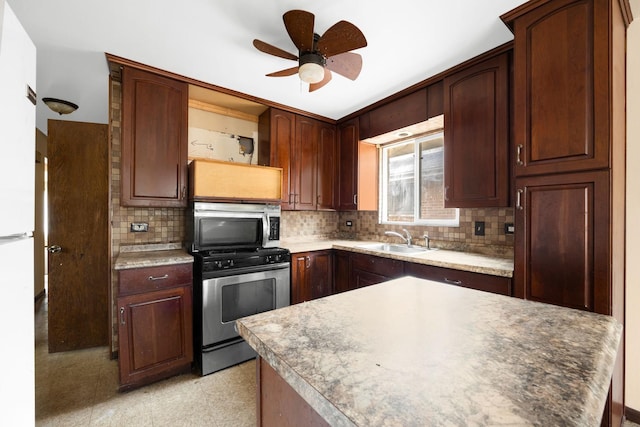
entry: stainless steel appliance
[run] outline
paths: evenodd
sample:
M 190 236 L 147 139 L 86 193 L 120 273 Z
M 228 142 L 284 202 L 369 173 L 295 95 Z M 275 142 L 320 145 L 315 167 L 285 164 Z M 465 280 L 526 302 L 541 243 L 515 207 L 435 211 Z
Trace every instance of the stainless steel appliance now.
M 190 241 L 190 251 L 195 252 L 212 250 L 269 248 L 278 247 L 280 243 L 280 222 L 281 210 L 280 205 L 194 202 L 190 206 L 188 214 L 187 231 Z
M 194 351 L 197 368 L 203 376 L 253 358 L 257 354 L 235 331 L 235 319 L 290 305 L 290 254 L 288 250 L 276 247 L 279 243 L 280 207 L 276 205 L 208 203 L 194 202 L 189 215 L 188 233 L 192 240 L 189 244 L 190 252 L 195 256 L 194 269 Z

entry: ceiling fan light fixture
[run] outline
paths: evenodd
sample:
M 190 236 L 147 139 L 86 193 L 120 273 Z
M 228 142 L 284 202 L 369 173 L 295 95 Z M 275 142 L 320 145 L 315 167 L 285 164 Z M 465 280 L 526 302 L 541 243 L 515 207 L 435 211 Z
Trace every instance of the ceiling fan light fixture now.
M 301 56 L 299 61 L 300 63 L 298 72 L 301 80 L 306 83 L 313 84 L 321 82 L 324 78 L 325 71 L 324 68 L 324 59 L 320 54 L 310 53 Z
M 41 99 L 51 110 L 61 115 L 64 114 L 68 114 L 73 112 L 78 109 L 78 105 L 71 102 L 59 99 L 53 98 L 45 98 L 47 97 Z

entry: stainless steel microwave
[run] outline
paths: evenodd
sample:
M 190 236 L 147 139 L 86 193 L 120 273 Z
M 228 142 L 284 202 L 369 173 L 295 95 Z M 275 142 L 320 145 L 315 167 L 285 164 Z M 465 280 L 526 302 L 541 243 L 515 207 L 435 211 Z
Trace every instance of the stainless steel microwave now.
M 266 248 L 280 246 L 280 227 L 281 209 L 279 205 L 193 202 L 190 206 L 187 219 L 188 249 L 192 252 Z

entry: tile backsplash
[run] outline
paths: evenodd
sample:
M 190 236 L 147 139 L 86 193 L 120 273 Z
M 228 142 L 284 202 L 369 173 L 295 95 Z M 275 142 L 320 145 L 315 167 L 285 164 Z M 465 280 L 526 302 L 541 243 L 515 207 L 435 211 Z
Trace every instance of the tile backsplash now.
M 478 209 L 460 209 L 460 218 L 459 227 L 446 227 L 404 226 L 378 223 L 378 213 L 374 211 L 342 212 L 282 212 L 282 238 L 289 241 L 306 240 L 313 238 L 329 238 L 386 241 L 393 242 L 400 239 L 392 236 L 387 236 L 383 233 L 390 230 L 400 232 L 402 228 L 406 228 L 414 238 L 414 243 L 424 245 L 423 235 L 428 234 L 434 247 L 456 250 L 461 250 L 505 257 L 513 257 L 513 235 L 504 233 L 504 223 L 513 223 L 513 208 L 480 208 Z M 475 221 L 483 221 L 485 225 L 485 236 L 476 236 L 474 232 Z M 347 221 L 351 222 L 352 226 L 347 226 Z

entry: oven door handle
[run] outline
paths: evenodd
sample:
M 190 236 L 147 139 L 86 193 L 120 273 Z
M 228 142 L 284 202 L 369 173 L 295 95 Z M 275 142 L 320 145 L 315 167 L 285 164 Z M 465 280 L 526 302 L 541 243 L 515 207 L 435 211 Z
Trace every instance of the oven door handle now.
M 290 262 L 282 262 L 284 263 L 268 264 L 248 267 L 234 268 L 219 270 L 212 272 L 203 272 L 202 277 L 203 280 L 225 277 L 234 276 L 248 273 L 261 272 L 266 272 L 283 269 L 290 269 Z

